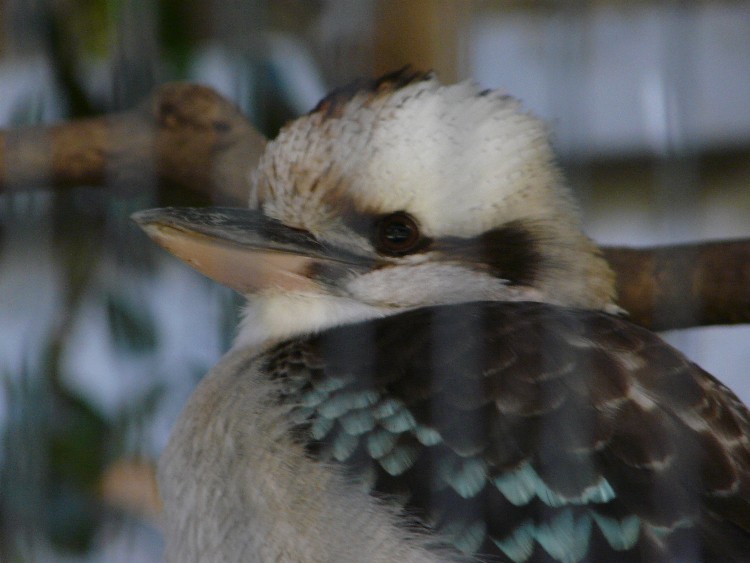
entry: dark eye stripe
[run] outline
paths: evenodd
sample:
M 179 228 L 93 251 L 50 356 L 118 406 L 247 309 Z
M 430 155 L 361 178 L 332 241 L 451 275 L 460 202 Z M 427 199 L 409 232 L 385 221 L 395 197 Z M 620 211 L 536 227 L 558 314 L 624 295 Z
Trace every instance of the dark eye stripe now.
M 531 233 L 521 225 L 512 223 L 471 238 L 446 237 L 435 241 L 434 247 L 446 257 L 460 260 L 468 264 L 474 263 L 489 270 L 492 274 L 514 285 L 531 285 L 537 276 L 541 260 L 536 241 Z

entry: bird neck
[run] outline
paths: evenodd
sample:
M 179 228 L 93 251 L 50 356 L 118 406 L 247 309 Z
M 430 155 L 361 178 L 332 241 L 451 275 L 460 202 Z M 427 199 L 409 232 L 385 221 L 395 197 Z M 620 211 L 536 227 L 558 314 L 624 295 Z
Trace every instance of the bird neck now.
M 237 336 L 233 345 L 233 349 L 265 347 L 270 344 L 291 338 L 314 334 L 326 329 L 355 322 L 384 317 L 402 311 L 396 308 L 390 309 L 371 306 L 349 298 L 329 295 L 302 293 L 275 293 L 250 296 L 244 309 Z

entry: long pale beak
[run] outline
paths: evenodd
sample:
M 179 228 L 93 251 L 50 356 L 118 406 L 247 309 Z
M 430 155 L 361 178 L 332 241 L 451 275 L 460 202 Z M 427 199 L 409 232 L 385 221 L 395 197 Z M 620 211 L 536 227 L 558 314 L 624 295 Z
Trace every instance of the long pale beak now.
M 343 272 L 365 267 L 367 259 L 341 250 L 323 246 L 307 231 L 291 228 L 254 210 L 235 208 L 162 208 L 136 212 L 132 217 L 153 240 L 210 278 L 243 294 L 253 293 L 272 288 L 288 291 L 321 291 L 321 280 L 317 279 L 321 273 Z

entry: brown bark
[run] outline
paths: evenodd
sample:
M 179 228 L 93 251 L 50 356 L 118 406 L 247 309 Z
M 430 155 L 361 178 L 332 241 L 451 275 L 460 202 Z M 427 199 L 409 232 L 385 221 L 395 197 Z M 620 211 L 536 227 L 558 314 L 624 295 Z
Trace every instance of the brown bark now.
M 234 105 L 209 88 L 191 84 L 167 84 L 158 89 L 148 100 L 132 111 L 43 127 L 0 131 L 0 194 L 14 190 L 53 186 L 58 189 L 87 185 L 135 191 L 154 181 L 202 194 L 215 203 L 242 205 L 248 189 L 249 174 L 263 150 L 265 141 Z M 603 248 L 617 275 L 620 304 L 637 323 L 656 330 L 716 324 L 750 323 L 750 240 L 735 241 L 660 247 L 647 249 Z
M 52 186 L 61 189 L 83 185 L 113 187 L 118 190 L 137 191 L 145 184 L 150 185 L 155 181 L 210 196 L 213 201 L 223 203 L 242 202 L 246 196 L 248 176 L 263 150 L 266 141 L 245 118 L 233 104 L 208 87 L 176 83 L 162 86 L 147 100 L 132 111 L 88 119 L 65 122 L 47 127 L 25 128 L 0 132 L 0 194 L 13 190 Z
M 632 321 L 655 330 L 722 324 L 750 323 L 750 240 L 740 240 L 667 246 L 639 249 L 609 247 L 602 250 L 616 273 L 620 305 L 630 313 Z

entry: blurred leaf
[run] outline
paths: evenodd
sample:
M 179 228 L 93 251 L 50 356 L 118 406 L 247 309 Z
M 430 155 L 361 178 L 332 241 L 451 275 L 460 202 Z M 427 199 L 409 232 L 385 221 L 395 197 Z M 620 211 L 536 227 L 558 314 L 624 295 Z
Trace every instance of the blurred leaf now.
M 68 103 L 69 117 L 85 117 L 93 115 L 99 111 L 89 98 L 78 77 L 78 55 L 75 51 L 65 28 L 65 11 L 58 8 L 51 4 L 49 9 L 45 14 L 44 23 L 48 47 L 47 51 L 52 59 L 52 69 L 57 83 L 64 93 Z
M 154 322 L 146 308 L 132 306 L 119 296 L 111 293 L 106 297 L 106 304 L 110 329 L 116 344 L 126 351 L 134 353 L 143 353 L 153 351 L 157 344 L 157 339 Z
M 107 432 L 107 423 L 101 415 L 81 397 L 63 392 L 55 405 L 50 427 L 50 461 L 57 477 L 66 482 L 82 487 L 89 487 L 95 485 L 103 467 L 105 443 Z
M 11 127 L 20 127 L 25 125 L 42 123 L 45 109 L 45 104 L 43 96 L 39 94 L 35 94 L 28 97 L 18 100 L 12 108 L 8 124 Z
M 187 69 L 191 60 L 192 49 L 196 42 L 195 34 L 196 26 L 202 21 L 194 16 L 198 8 L 194 0 L 162 0 L 159 4 L 158 20 L 160 45 L 169 62 L 174 66 L 177 76 L 184 79 L 187 75 Z
M 54 545 L 67 551 L 83 553 L 90 549 L 100 518 L 100 508 L 91 496 L 83 495 L 79 489 L 72 487 L 67 483 L 62 483 L 53 490 L 46 500 L 46 527 L 49 532 L 49 539 Z
M 116 14 L 111 14 L 113 2 L 109 0 L 79 0 L 66 5 L 66 31 L 75 36 L 81 43 L 82 50 L 84 55 L 93 55 L 103 57 L 107 56 L 112 43 L 114 31 L 113 26 L 116 21 Z
M 57 361 L 57 344 L 53 341 L 42 353 L 45 359 L 39 370 L 26 370 L 16 376 L 4 375 L 2 379 L 10 404 L 7 423 L 2 434 L 3 462 L 0 468 L 0 531 L 5 545 L 0 546 L 0 559 L 12 558 L 17 550 L 22 550 L 23 541 L 51 541 L 56 548 L 81 553 L 89 549 L 101 519 L 101 508 L 95 488 L 105 463 L 111 432 L 104 418 L 84 400 L 71 394 L 67 389 L 56 384 L 48 375 L 56 373 Z

